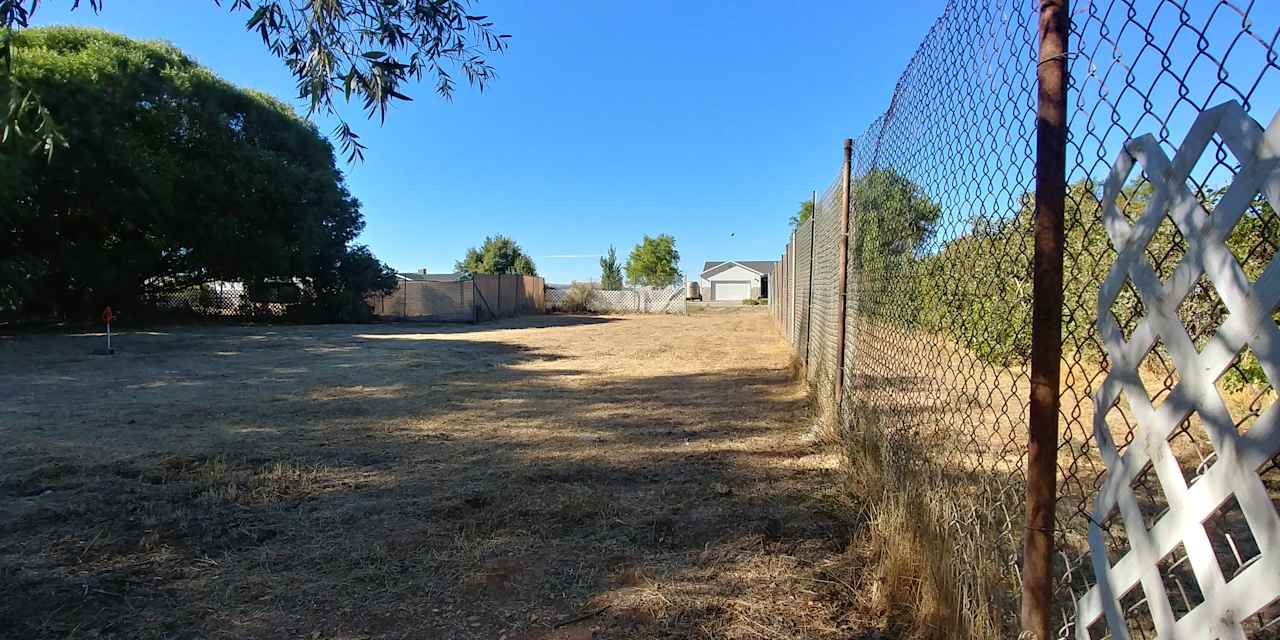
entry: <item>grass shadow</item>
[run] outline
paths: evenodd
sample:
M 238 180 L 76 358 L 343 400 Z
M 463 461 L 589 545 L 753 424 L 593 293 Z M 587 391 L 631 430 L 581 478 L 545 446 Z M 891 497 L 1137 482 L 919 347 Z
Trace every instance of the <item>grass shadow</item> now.
M 703 372 L 621 376 L 558 342 L 634 321 L 554 316 L 544 320 L 499 322 L 480 330 L 397 325 L 268 330 L 260 327 L 200 329 L 144 336 L 109 366 L 73 355 L 82 338 L 23 341 L 15 359 L 0 360 L 0 389 L 15 397 L 0 490 L 0 588 L 13 595 L 0 605 L 0 625 L 24 637 L 253 637 L 273 634 L 348 637 L 553 637 L 556 623 L 608 606 L 605 612 L 579 624 L 610 638 L 739 634 L 760 627 L 803 638 L 799 625 L 819 621 L 850 636 L 848 583 L 832 565 L 851 537 L 852 523 L 841 519 L 825 454 L 802 437 L 809 406 L 783 361 Z M 503 337 L 515 329 L 551 329 L 542 344 Z M 83 402 L 50 411 L 52 398 L 81 395 Z M 114 375 L 110 394 L 90 395 L 105 375 Z

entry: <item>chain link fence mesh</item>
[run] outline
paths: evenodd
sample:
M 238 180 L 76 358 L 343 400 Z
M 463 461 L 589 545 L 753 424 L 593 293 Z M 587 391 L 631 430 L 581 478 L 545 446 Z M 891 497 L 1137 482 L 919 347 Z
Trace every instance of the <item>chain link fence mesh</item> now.
M 807 361 L 810 347 L 811 305 L 813 259 L 814 222 L 812 219 L 798 226 L 793 235 L 795 271 L 795 284 L 794 309 L 792 322 L 795 345 L 800 357 Z
M 845 345 L 836 344 L 841 185 L 839 174 L 816 205 L 813 219 L 795 229 L 771 281 L 774 315 L 814 385 L 820 419 L 831 422 L 847 449 L 851 491 L 866 498 L 878 520 L 935 545 L 958 635 L 1017 636 L 1028 416 L 1037 87 L 1037 6 L 1021 0 L 953 0 L 934 24 L 899 80 L 886 111 L 855 139 L 851 184 Z M 1120 638 L 1113 629 L 1075 629 L 1075 603 L 1097 581 L 1090 566 L 1087 534 L 1094 501 L 1106 472 L 1094 434 L 1094 394 L 1111 367 L 1095 325 L 1100 287 L 1116 257 L 1101 221 L 1102 184 L 1127 140 L 1150 133 L 1171 157 L 1200 111 L 1232 99 L 1264 126 L 1280 106 L 1280 4 L 1224 0 L 1077 0 L 1071 10 L 1068 167 L 1056 560 L 1055 617 L 1061 638 Z M 1227 242 L 1249 279 L 1257 279 L 1280 248 L 1280 223 L 1271 204 L 1258 195 Z M 1273 404 L 1276 395 L 1253 354 L 1245 349 L 1217 385 L 1242 434 Z M 1226 577 L 1239 572 L 1259 554 L 1245 520 L 1227 504 L 1219 521 L 1208 523 Z M 1210 212 L 1241 165 L 1217 137 L 1191 173 L 1190 188 Z M 1212 284 L 1203 279 L 1180 306 L 1180 319 L 1198 348 L 1212 337 L 1227 313 Z M 1189 484 L 1215 462 L 1214 450 L 1193 412 L 1169 440 Z M 1146 248 L 1146 258 L 1161 279 L 1168 279 L 1189 251 L 1187 239 L 1167 220 Z M 1187 611 L 1204 599 L 1183 555 L 1173 553 L 1159 567 L 1176 611 Z M 1167 351 L 1158 343 L 1141 367 L 1142 384 L 1154 406 L 1169 398 L 1180 379 Z M 1133 443 L 1138 421 L 1123 398 L 1107 410 L 1105 420 L 1118 447 Z M 1150 177 L 1142 174 L 1125 185 L 1117 204 L 1132 222 L 1151 200 Z M 1131 638 L 1155 637 L 1141 589 L 1122 598 Z M 1136 291 L 1126 290 L 1109 309 L 1128 337 L 1147 312 Z M 1248 637 L 1280 638 L 1280 604 L 1273 603 L 1241 622 Z M 1153 522 L 1166 507 L 1150 474 L 1140 474 L 1132 489 Z M 1127 548 L 1124 526 L 1101 522 L 1114 562 Z M 1280 464 L 1273 458 L 1259 470 L 1274 503 L 1280 495 Z M 844 362 L 844 401 L 836 412 L 833 374 Z
M 477 274 L 466 279 L 445 281 L 429 281 L 398 279 L 395 289 L 384 295 L 373 295 L 366 300 L 376 317 L 383 319 L 449 322 L 479 322 L 525 314 L 546 312 L 545 283 L 541 277 L 510 274 L 494 275 Z
M 259 320 L 271 320 L 288 317 L 291 308 L 313 301 L 315 297 L 305 287 L 292 283 L 269 283 L 255 286 L 237 282 L 210 282 L 172 290 L 149 292 L 141 296 L 138 310 L 143 317 L 170 318 L 176 319 L 191 318 L 213 318 Z

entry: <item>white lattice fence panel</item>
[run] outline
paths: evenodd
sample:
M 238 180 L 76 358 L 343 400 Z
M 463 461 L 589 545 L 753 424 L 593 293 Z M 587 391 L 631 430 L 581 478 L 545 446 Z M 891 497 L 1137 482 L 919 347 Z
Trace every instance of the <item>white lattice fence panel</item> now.
M 566 305 L 568 298 L 568 291 L 563 289 L 547 289 L 545 292 L 545 305 L 548 310 L 560 309 Z
M 1280 330 L 1272 316 L 1280 300 L 1280 258 L 1274 257 L 1256 281 L 1251 283 L 1225 241 L 1259 193 L 1275 207 L 1280 204 L 1280 114 L 1265 131 L 1234 101 L 1203 111 L 1171 161 L 1151 135 L 1130 141 L 1115 163 L 1104 191 L 1103 220 L 1118 257 L 1100 290 L 1097 325 L 1112 367 L 1095 397 L 1094 433 L 1107 473 L 1097 496 L 1089 530 L 1090 553 L 1097 582 L 1078 602 L 1077 639 L 1104 638 L 1128 639 L 1135 619 L 1142 617 L 1159 638 L 1246 639 L 1246 628 L 1259 612 L 1280 607 L 1280 514 L 1259 473 L 1280 453 L 1280 411 L 1274 401 L 1242 434 L 1215 384 L 1243 351 L 1252 350 L 1273 388 L 1280 382 Z M 1210 214 L 1187 186 L 1188 177 L 1216 134 L 1240 163 L 1238 171 Z M 1179 308 L 1202 276 L 1207 277 L 1229 313 L 1211 339 L 1198 351 L 1180 318 Z M 1188 244 L 1184 258 L 1164 283 L 1142 254 L 1167 215 Z M 1154 407 L 1140 376 L 1139 366 L 1156 347 L 1166 349 L 1180 377 L 1170 393 Z M 1212 445 L 1211 454 L 1188 469 L 1169 441 L 1193 413 L 1198 415 Z M 1116 201 L 1138 164 L 1155 189 L 1146 208 L 1132 226 Z M 1138 421 L 1133 442 L 1120 450 L 1105 420 L 1122 393 Z M 1127 286 L 1138 292 L 1145 314 L 1127 340 L 1110 309 Z M 1109 559 L 1103 526 L 1115 516 L 1122 522 L 1128 548 L 1115 560 Z M 1168 508 L 1155 512 L 1147 502 L 1139 503 L 1135 485 L 1148 486 L 1153 476 Z M 1276 637 L 1274 626 L 1257 637 Z M 1235 559 L 1224 567 L 1222 557 Z
M 685 294 L 686 290 L 683 284 L 659 288 L 644 288 L 637 290 L 642 299 L 642 311 L 648 313 L 686 313 L 686 307 Z
M 591 311 L 603 313 L 686 313 L 686 305 L 684 295 L 685 289 L 681 284 L 668 287 L 613 290 L 592 290 L 589 305 Z M 568 303 L 569 294 L 568 290 L 551 289 L 546 292 L 545 302 L 548 309 L 564 309 Z
M 640 305 L 641 301 L 636 290 L 597 290 L 593 291 L 590 303 L 591 309 L 598 312 L 631 313 L 636 313 L 640 311 Z

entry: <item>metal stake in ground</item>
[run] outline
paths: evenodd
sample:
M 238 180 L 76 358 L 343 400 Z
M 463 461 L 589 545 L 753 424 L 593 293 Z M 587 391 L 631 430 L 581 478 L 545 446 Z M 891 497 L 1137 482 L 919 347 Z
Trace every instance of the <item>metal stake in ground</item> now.
M 1053 526 L 1055 517 L 1063 281 L 1063 264 L 1065 183 L 1067 46 L 1069 27 L 1068 0 L 1041 0 L 1039 21 L 1038 96 L 1031 361 L 1031 383 L 1027 469 L 1027 500 L 1021 612 L 1022 636 L 1045 640 L 1051 639 Z
M 107 306 L 103 311 L 102 318 L 106 326 L 106 333 L 107 347 L 106 351 L 107 355 L 113 355 L 114 353 L 111 343 L 112 336 L 111 323 L 113 319 L 113 313 L 111 307 Z

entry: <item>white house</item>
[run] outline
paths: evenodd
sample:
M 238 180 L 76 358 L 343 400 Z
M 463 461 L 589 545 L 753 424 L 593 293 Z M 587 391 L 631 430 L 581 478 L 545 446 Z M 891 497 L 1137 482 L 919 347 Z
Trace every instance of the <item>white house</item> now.
M 699 278 L 700 293 L 705 301 L 739 301 L 750 298 L 768 298 L 768 277 L 775 265 L 775 261 L 730 261 L 709 261 L 704 264 L 704 268 Z

